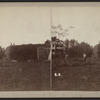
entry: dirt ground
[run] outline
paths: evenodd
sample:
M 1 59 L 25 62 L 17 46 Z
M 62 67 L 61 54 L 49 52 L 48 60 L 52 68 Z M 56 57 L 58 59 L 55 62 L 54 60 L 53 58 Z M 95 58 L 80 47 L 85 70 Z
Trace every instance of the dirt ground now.
M 50 68 L 49 63 L 51 62 L 45 61 L 37 61 L 33 62 L 19 62 L 13 63 L 15 62 L 4 63 L 4 65 L 2 66 L 0 66 L 0 91 L 36 91 L 40 90 L 38 91 L 49 90 L 50 88 Z
M 92 61 L 92 64 L 88 64 L 88 62 L 86 65 L 74 66 L 68 66 L 62 65 L 64 66 L 53 66 L 53 90 L 62 91 L 62 90 L 65 91 L 100 91 L 100 63 L 99 63 L 95 61 L 94 62 L 96 63 L 93 63 L 93 60 L 89 60 Z M 62 75 L 60 76 L 55 76 L 54 73 L 59 73 Z M 60 63 L 60 61 L 62 61 L 64 61 L 60 59 L 60 60 L 59 63 Z M 59 58 L 57 58 L 58 60 L 59 60 Z

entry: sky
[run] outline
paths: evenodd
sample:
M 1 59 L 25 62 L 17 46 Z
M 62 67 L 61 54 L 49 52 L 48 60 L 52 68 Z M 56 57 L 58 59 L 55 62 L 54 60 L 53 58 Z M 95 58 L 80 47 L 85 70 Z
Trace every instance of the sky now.
M 48 38 L 50 41 L 51 37 L 50 39 L 51 32 L 50 29 L 51 26 L 50 22 L 51 24 L 50 17 L 50 8 L 46 7 L 45 8 L 43 7 L 18 7 L 14 6 L 16 7 L 0 7 L 0 46 L 4 47 L 4 48 L 8 46 L 12 43 L 15 43 L 15 45 L 26 44 L 28 44 L 33 43 L 31 44 L 44 43 Z
M 37 6 L 39 7 L 34 6 L 30 5 L 32 6 L 11 6 L 0 6 L 0 46 L 1 46 L 5 48 L 11 44 L 11 43 L 15 43 L 15 45 L 26 44 L 28 44 L 33 43 L 31 44 L 44 43 L 48 38 L 50 41 L 51 37 L 51 24 L 55 26 L 61 24 L 64 29 L 68 29 L 68 34 L 66 37 L 60 38 L 64 40 L 67 38 L 70 39 L 75 39 L 79 42 L 86 42 L 93 46 L 99 43 L 100 39 L 100 7 L 86 7 L 80 6 L 76 7 L 72 6 L 52 7 L 52 15 L 51 13 L 51 7 L 45 6 L 47 7 L 40 6 L 42 7 Z M 72 26 L 73 26 L 73 28 L 69 27 Z M 52 16 L 52 19 L 51 17 Z
M 52 24 L 55 26 L 61 24 L 64 29 L 68 29 L 68 34 L 70 35 L 65 35 L 67 36 L 62 38 L 64 41 L 67 37 L 69 39 L 73 39 L 73 38 L 80 42 L 84 42 L 83 41 L 88 43 L 92 46 L 93 46 L 99 43 L 100 39 L 100 7 L 54 7 L 56 8 L 52 8 Z M 73 28 L 70 28 L 70 26 L 73 26 Z

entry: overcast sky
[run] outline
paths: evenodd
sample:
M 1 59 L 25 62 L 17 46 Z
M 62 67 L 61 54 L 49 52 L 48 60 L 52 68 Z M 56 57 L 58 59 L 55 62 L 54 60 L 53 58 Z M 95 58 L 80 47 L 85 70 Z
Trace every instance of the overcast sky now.
M 45 8 L 43 7 L 0 7 L 0 45 L 4 47 L 6 47 L 10 45 L 10 43 L 14 43 L 18 45 L 20 44 L 37 43 L 43 43 L 48 39 L 50 39 L 50 33 L 51 35 L 50 30 L 51 25 L 50 22 L 51 24 L 50 17 L 50 8 L 46 7 Z
M 44 43 L 46 40 L 51 38 L 51 14 L 50 7 L 28 7 L 27 6 L 23 7 L 19 6 L 19 7 L 14 6 L 10 7 L 6 7 L 0 6 L 0 46 L 5 47 L 9 46 L 11 42 L 12 43 L 18 44 L 39 43 Z M 80 42 L 84 41 L 94 46 L 95 45 L 99 43 L 100 39 L 100 7 L 74 7 L 70 6 L 72 7 L 52 7 L 52 25 L 57 25 L 61 24 L 62 25 L 64 29 L 68 29 L 69 31 L 68 30 L 69 35 L 63 38 L 63 40 L 67 38 L 69 39 L 73 39 L 73 38 L 79 41 Z M 70 28 L 70 26 L 72 26 L 75 28 Z
M 51 15 L 53 16 L 52 19 L 52 23 L 53 25 L 57 25 L 61 24 L 62 25 L 64 29 L 69 29 L 68 33 L 70 34 L 62 39 L 66 39 L 65 38 L 73 39 L 73 38 L 79 41 L 80 42 L 84 41 L 92 45 L 93 46 L 99 43 L 100 39 L 100 7 L 61 7 L 57 8 L 58 7 L 52 9 L 53 14 Z M 74 28 L 70 28 L 70 26 L 74 26 Z

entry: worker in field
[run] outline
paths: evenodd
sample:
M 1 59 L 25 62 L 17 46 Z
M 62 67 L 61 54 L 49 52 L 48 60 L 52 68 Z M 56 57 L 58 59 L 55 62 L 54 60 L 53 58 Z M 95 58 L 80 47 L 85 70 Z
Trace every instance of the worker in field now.
M 88 55 L 84 53 L 83 56 L 84 61 L 86 61 L 87 56 Z
M 68 54 L 65 54 L 65 62 L 68 58 Z

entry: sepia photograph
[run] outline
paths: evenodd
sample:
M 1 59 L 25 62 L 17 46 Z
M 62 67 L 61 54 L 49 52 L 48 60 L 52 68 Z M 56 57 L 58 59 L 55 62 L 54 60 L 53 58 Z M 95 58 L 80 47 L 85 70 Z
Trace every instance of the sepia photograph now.
M 26 7 L 10 6 L 12 7 L 6 6 L 1 6 L 0 9 L 0 91 L 37 91 L 50 90 L 50 59 L 51 55 L 50 50 L 51 33 L 50 28 L 50 11 L 48 7 L 47 8 L 41 7 L 36 7 L 32 6 L 30 7 Z
M 62 90 L 66 91 L 100 91 L 100 27 L 99 29 L 100 23 L 100 7 L 55 7 L 53 8 L 52 9 L 52 59 L 53 79 L 53 88 L 51 89 L 60 91 Z
M 16 97 L 16 95 L 19 97 L 73 97 L 77 97 L 81 96 L 86 97 L 91 96 L 89 95 L 95 96 L 95 94 L 100 97 L 100 39 L 100 3 L 72 3 L 67 3 L 0 3 L 0 96 L 5 97 L 7 93 L 7 97 Z

